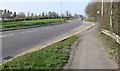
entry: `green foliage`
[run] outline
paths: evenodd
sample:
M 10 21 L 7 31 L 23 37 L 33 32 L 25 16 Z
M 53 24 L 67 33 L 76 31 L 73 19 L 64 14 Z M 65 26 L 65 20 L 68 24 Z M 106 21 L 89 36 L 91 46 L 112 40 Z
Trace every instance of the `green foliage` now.
M 78 37 L 73 36 L 67 39 L 52 45 L 40 50 L 30 53 L 28 53 L 22 56 L 18 57 L 15 59 L 11 61 L 4 64 L 3 65 L 3 69 L 11 68 L 12 69 L 62 69 L 62 68 L 65 64 L 66 62 L 67 64 L 67 60 L 68 60 L 71 49 L 71 47 L 70 47 L 72 43 L 76 41 L 78 38 Z
M 87 16 L 90 17 L 94 18 L 94 20 L 97 20 L 97 16 L 98 16 L 97 12 L 99 11 L 100 12 L 99 15 L 100 17 L 101 11 L 101 2 L 90 2 L 86 7 L 85 11 Z
M 100 24 L 100 29 L 105 29 L 115 33 L 119 35 L 120 35 L 119 30 L 120 32 L 119 28 L 120 26 L 119 19 L 119 12 L 120 14 L 119 9 L 119 5 L 117 4 L 120 4 L 120 2 L 113 2 L 112 7 L 111 7 L 111 3 L 109 2 L 105 2 L 104 5 L 104 15 L 101 19 Z M 110 16 L 113 16 L 112 17 L 112 28 L 110 25 Z M 110 10 L 112 9 L 113 12 L 112 15 L 110 14 Z
M 55 23 L 64 22 L 64 20 L 62 19 L 45 19 L 43 20 L 33 20 L 27 21 L 23 21 L 9 22 L 3 22 L 2 25 L 2 29 L 15 28 L 19 28 L 28 26 L 41 25 L 46 25 Z
M 120 6 L 119 8 L 120 4 L 120 0 L 118 3 L 118 28 L 119 26 L 118 31 L 118 35 L 120 35 Z
M 118 52 L 119 44 L 110 37 L 104 34 L 100 33 L 99 34 L 100 37 L 104 43 L 108 48 L 108 52 L 111 58 L 117 59 L 116 58 L 118 55 L 117 56 Z
M 92 18 L 85 18 L 84 21 L 89 22 L 94 22 L 96 21 Z

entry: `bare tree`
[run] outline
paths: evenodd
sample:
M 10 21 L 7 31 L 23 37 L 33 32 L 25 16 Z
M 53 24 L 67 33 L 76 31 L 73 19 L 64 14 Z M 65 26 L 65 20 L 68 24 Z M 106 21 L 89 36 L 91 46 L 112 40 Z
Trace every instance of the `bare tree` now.
M 16 16 L 16 12 L 13 13 L 14 22 L 15 22 Z
M 34 13 L 31 13 L 31 17 L 33 21 Z
M 28 12 L 27 15 L 27 17 L 30 17 L 30 12 Z
M 24 19 L 24 21 L 26 16 L 24 12 L 19 12 L 21 13 L 18 13 L 16 17 L 19 19 Z
M 52 16 L 52 12 L 50 10 L 48 13 L 49 18 L 50 17 Z

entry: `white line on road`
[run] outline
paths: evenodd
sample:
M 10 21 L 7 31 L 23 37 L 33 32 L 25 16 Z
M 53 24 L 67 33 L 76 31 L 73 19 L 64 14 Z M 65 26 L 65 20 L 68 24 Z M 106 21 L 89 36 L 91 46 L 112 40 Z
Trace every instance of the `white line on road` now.
M 39 31 L 37 30 L 31 30 L 33 31 L 28 31 L 22 32 L 20 33 L 25 33 L 32 32 Z
M 8 36 L 12 36 L 16 34 L 9 34 L 7 35 L 1 35 L 0 38 L 7 37 Z M 38 31 L 39 30 L 34 30 L 30 31 L 22 32 L 20 33 L 25 33 Z
M 9 35 L 4 35 L 0 36 L 0 38 L 10 36 L 15 35 L 13 34 L 7 34 Z
M 1 36 L 0 37 L 0 38 L 5 37 L 8 35 L 3 35 Z
M 20 33 L 24 33 L 26 32 L 22 32 Z
M 37 30 L 32 30 L 35 31 L 39 31 Z
M 47 29 L 51 29 L 53 27 L 47 27 L 49 28 L 44 28 Z
M 19 32 L 23 34 L 25 33 L 28 33 L 38 31 L 40 31 L 36 29 L 34 30 L 27 31 Z M 0 38 L 9 36 L 16 35 L 14 34 L 7 34 L 9 35 L 4 35 L 0 36 Z M 50 29 L 54 27 L 48 27 L 44 29 Z M 19 31 L 21 30 L 16 30 Z

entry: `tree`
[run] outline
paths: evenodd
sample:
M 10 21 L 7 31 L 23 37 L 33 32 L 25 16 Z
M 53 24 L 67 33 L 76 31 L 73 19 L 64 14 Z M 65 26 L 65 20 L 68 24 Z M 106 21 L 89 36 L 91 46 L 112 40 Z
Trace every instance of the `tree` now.
M 66 17 L 70 16 L 69 15 L 69 11 L 66 11 Z
M 30 12 L 28 12 L 27 15 L 27 17 L 30 17 Z
M 34 15 L 34 13 L 31 13 L 31 17 L 35 16 Z
M 12 14 L 14 14 L 12 12 L 6 9 L 5 9 L 2 14 L 2 20 L 6 19 L 7 20 L 8 20 L 13 18 Z
M 56 17 L 58 17 L 58 14 L 54 11 L 53 10 L 52 14 L 51 14 L 53 18 Z
M 2 18 L 3 20 L 3 22 L 6 17 L 6 8 L 3 12 Z
M 83 15 L 80 15 L 80 18 L 83 18 Z
M 42 17 L 44 20 L 45 15 L 44 11 L 43 13 L 42 11 Z
M 21 13 L 18 13 L 16 17 L 19 19 L 24 19 L 24 21 L 26 16 L 24 12 L 19 12 Z
M 9 19 L 13 18 L 12 17 L 12 12 L 8 10 L 7 10 L 6 14 L 6 18 Z
M 75 13 L 74 16 L 74 18 L 78 18 L 78 14 Z
M 52 12 L 50 10 L 48 13 L 49 18 L 50 17 L 52 16 Z
M 3 10 L 0 10 L 0 21 L 3 21 L 2 16 L 2 14 Z
M 16 12 L 14 12 L 13 14 L 14 22 L 16 17 Z
M 67 16 L 72 17 L 72 14 L 68 13 L 70 14 Z
M 69 11 L 66 11 L 66 16 L 68 21 L 69 15 Z
M 43 13 L 42 11 L 42 17 L 46 16 L 45 15 L 44 11 Z
M 34 14 L 35 13 L 31 13 L 32 20 L 33 20 Z
M 62 12 L 61 17 L 62 18 L 66 17 L 65 16 Z
M 87 16 L 90 17 L 95 18 L 93 19 L 97 20 L 96 16 L 97 18 L 97 12 L 98 10 L 101 14 L 101 3 L 99 2 L 92 2 L 90 3 L 86 6 L 85 11 Z
M 39 19 L 38 15 L 36 13 L 34 17 L 35 19 Z

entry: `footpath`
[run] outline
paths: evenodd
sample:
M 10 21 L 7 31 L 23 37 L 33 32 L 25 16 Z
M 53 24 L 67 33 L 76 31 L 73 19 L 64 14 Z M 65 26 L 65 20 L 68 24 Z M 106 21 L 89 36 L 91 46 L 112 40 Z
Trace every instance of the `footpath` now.
M 77 36 L 79 37 L 79 41 L 77 43 L 79 44 L 74 44 L 78 46 L 75 48 L 76 47 L 72 48 L 73 53 L 72 56 L 72 57 L 69 61 L 69 63 L 67 64 L 65 69 L 117 69 L 118 67 L 116 63 L 109 58 L 108 53 L 106 48 L 103 44 L 99 39 L 97 36 L 97 31 L 98 25 L 96 24 L 95 26 L 90 29 L 78 34 Z

